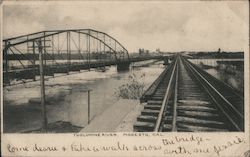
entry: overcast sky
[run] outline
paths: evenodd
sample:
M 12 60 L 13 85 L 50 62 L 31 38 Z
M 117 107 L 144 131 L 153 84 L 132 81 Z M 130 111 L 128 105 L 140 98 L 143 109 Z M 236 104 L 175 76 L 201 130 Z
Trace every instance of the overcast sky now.
M 65 4 L 33 5 L 5 5 L 3 8 L 3 37 L 6 38 L 44 30 L 79 28 L 90 28 L 105 32 L 117 39 L 121 43 L 130 51 L 137 51 L 139 47 L 151 50 L 158 48 L 167 51 L 195 50 L 194 51 L 216 50 L 220 47 L 224 51 L 243 51 L 248 42 L 248 3 L 246 2 L 193 2 L 146 2 L 113 2 L 107 1 L 105 2 L 88 2 Z

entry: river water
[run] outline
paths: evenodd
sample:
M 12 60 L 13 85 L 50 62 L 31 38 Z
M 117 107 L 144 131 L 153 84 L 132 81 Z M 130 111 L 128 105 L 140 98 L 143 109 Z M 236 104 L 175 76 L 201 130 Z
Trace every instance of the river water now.
M 106 72 L 90 71 L 85 71 L 81 73 L 75 73 L 71 75 L 63 76 L 56 75 L 56 77 L 50 79 L 45 82 L 46 88 L 47 108 L 47 115 L 49 123 L 57 121 L 65 121 L 70 122 L 74 125 L 84 127 L 87 123 L 88 116 L 87 99 L 87 90 L 91 90 L 90 95 L 90 117 L 93 119 L 109 107 L 119 100 L 116 94 L 118 87 L 129 82 L 129 75 L 135 74 L 139 82 L 144 83 L 146 89 L 159 75 L 164 70 L 163 62 L 157 62 L 146 67 L 137 67 L 125 72 L 117 72 L 116 66 L 110 66 Z M 4 88 L 3 97 L 4 95 L 4 110 L 5 108 L 4 117 L 4 132 L 20 132 L 39 128 L 41 124 L 40 108 L 39 101 L 40 92 L 39 81 L 36 82 L 33 82 L 22 85 L 18 85 Z M 145 62 L 135 63 L 130 67 L 135 66 L 142 65 L 150 61 Z M 144 77 L 140 78 L 141 75 L 145 75 Z

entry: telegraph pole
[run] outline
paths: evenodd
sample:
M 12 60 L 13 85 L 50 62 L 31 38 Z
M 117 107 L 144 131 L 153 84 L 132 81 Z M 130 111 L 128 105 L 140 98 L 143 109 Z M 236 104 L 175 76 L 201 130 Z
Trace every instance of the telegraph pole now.
M 5 74 L 5 78 L 4 82 L 9 85 L 10 85 L 9 70 L 9 64 L 8 51 L 10 43 L 6 41 L 5 44 L 4 50 L 3 50 L 5 62 L 5 68 L 4 66 Z
M 39 58 L 40 80 L 40 89 L 41 99 L 41 103 L 42 119 L 42 130 L 43 132 L 47 132 L 47 117 L 46 113 L 45 98 L 45 88 L 44 79 L 43 58 L 43 48 L 41 40 L 40 40 L 36 43 L 38 44 L 39 54 Z
M 88 67 L 90 72 L 90 50 L 91 52 L 90 45 L 91 47 L 90 42 L 91 41 L 90 34 L 90 30 L 88 30 L 88 35 L 89 33 L 88 38 Z
M 87 91 L 88 95 L 88 124 L 90 124 L 90 90 Z
M 35 47 L 35 41 L 32 42 L 33 52 L 33 60 L 32 65 L 33 63 L 33 81 L 36 81 L 36 60 Z

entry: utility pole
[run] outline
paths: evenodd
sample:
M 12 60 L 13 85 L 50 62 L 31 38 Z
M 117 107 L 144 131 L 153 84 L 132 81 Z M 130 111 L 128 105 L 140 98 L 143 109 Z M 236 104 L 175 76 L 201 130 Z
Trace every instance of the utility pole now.
M 67 66 L 68 70 L 67 71 L 67 75 L 69 75 L 71 61 L 69 60 L 71 60 L 70 53 L 71 53 L 70 50 L 70 33 L 68 30 L 67 35 Z
M 91 47 L 90 42 L 91 41 L 90 34 L 90 30 L 88 30 L 88 35 L 89 33 L 88 38 L 88 67 L 90 72 L 90 50 L 91 52 L 90 45 Z
M 35 64 L 36 60 L 35 49 L 35 41 L 32 42 L 33 52 L 33 63 L 32 61 L 33 65 L 33 81 L 37 80 L 36 79 L 35 75 L 36 77 L 36 62 Z
M 11 44 L 7 41 L 6 40 L 5 45 L 4 50 L 3 50 L 5 62 L 5 68 L 4 66 L 5 74 L 5 78 L 4 82 L 9 85 L 10 85 L 9 70 L 9 61 L 8 54 L 8 50 L 10 46 L 9 45 Z
M 90 92 L 91 90 L 86 91 L 88 92 L 88 125 L 90 122 Z
M 47 117 L 46 113 L 45 98 L 45 91 L 44 76 L 43 69 L 44 71 L 43 66 L 43 49 L 44 51 L 41 40 L 40 40 L 36 43 L 38 44 L 39 54 L 39 58 L 40 80 L 40 89 L 41 99 L 41 103 L 42 119 L 42 130 L 43 132 L 47 132 Z

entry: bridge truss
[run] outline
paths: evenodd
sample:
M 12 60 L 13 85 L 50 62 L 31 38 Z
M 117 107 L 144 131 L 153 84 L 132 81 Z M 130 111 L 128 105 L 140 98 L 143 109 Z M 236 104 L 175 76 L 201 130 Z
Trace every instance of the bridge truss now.
M 70 71 L 80 71 L 78 70 L 94 67 L 98 67 L 120 63 L 125 63 L 130 61 L 129 55 L 127 49 L 119 42 L 114 38 L 106 33 L 91 29 L 72 29 L 68 30 L 57 30 L 43 31 L 7 39 L 3 40 L 3 63 L 4 83 L 9 84 L 11 79 L 35 79 L 35 75 L 39 72 L 39 52 L 41 51 L 43 55 L 42 58 L 45 72 L 43 73 L 46 75 L 54 75 L 54 73 L 67 73 Z

